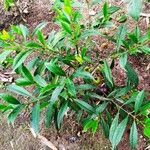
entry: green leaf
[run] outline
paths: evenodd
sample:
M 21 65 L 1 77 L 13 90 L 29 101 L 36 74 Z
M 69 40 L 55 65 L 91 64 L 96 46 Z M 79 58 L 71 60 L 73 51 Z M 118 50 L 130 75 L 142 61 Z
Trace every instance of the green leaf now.
M 57 117 L 57 124 L 59 130 L 61 126 L 61 123 L 66 112 L 68 108 L 68 103 L 66 103 L 63 105 L 62 106 L 59 111 Z
M 47 86 L 47 82 L 43 79 L 45 78 L 43 78 L 39 75 L 36 75 L 34 78 L 35 81 L 39 86 L 43 87 Z
M 61 68 L 57 65 L 51 61 L 52 62 L 48 63 L 46 61 L 45 65 L 47 69 L 56 75 L 64 76 L 67 74 L 61 69 L 63 68 Z
M 138 141 L 138 133 L 137 129 L 136 122 L 134 121 L 131 127 L 130 132 L 130 144 L 132 149 L 136 149 Z
M 108 138 L 109 136 L 109 126 L 106 122 L 102 116 L 101 118 L 101 124 L 105 137 Z
M 37 31 L 41 31 L 47 24 L 46 22 L 42 22 L 38 25 L 37 26 L 34 30 L 32 34 L 32 36 L 33 36 L 39 32 Z
M 82 101 L 77 99 L 75 100 L 74 100 L 77 105 L 82 109 L 83 109 L 88 112 L 91 113 L 95 113 L 95 111 L 94 107 L 93 107 L 84 101 Z
M 9 115 L 8 118 L 8 122 L 13 124 L 15 120 L 23 109 L 24 109 L 25 105 L 20 105 L 15 108 L 13 110 Z
M 144 135 L 148 137 L 149 139 L 150 137 L 150 127 L 145 127 L 144 130 Z
M 113 87 L 113 80 L 110 68 L 106 60 L 104 62 L 104 66 L 103 71 L 107 80 L 110 82 Z
M 97 115 L 98 115 L 104 111 L 108 104 L 107 102 L 103 102 L 102 104 L 96 107 L 96 111 Z
M 54 109 L 52 104 L 51 106 L 51 102 L 48 106 L 46 113 L 45 122 L 46 127 L 48 128 L 50 125 L 52 121 L 53 113 L 54 115 Z
M 30 42 L 26 44 L 27 49 L 28 48 L 37 49 L 42 49 L 43 47 L 39 44 L 35 42 Z
M 120 11 L 120 7 L 114 6 L 110 6 L 108 12 L 110 14 L 112 14 L 118 11 L 119 9 Z
M 136 87 L 138 86 L 139 81 L 137 73 L 136 73 L 129 63 L 127 63 L 125 67 L 126 72 L 128 79 L 128 84 Z
M 139 19 L 142 7 L 142 0 L 131 0 L 128 5 L 128 13 L 134 20 L 138 21 L 138 19 Z
M 66 79 L 66 83 L 67 89 L 69 94 L 75 97 L 76 97 L 76 89 L 74 84 L 73 81 L 72 81 L 68 78 Z
M 39 131 L 40 115 L 40 106 L 38 102 L 32 109 L 31 120 L 31 127 L 33 130 L 36 135 Z
M 62 28 L 67 32 L 67 33 L 72 34 L 72 32 L 70 26 L 67 22 L 63 21 L 61 21 Z
M 11 91 L 15 93 L 23 96 L 32 97 L 32 94 L 28 92 L 28 91 L 21 87 L 14 84 L 10 85 L 7 87 L 7 90 Z
M 117 39 L 116 44 L 117 50 L 119 50 L 119 49 L 122 44 L 122 42 L 125 38 L 127 31 L 126 25 L 124 24 L 125 25 L 121 25 L 118 29 L 117 36 L 116 37 L 116 41 Z
M 104 19 L 107 20 L 108 18 L 109 13 L 108 12 L 108 4 L 109 3 L 105 2 L 103 7 L 103 11 Z
M 120 65 L 122 69 L 124 69 L 127 63 L 127 59 L 128 57 L 127 53 L 124 53 L 120 56 L 119 61 Z
M 49 126 L 51 122 L 54 109 L 53 106 L 58 99 L 58 98 L 64 87 L 64 85 L 60 86 L 57 86 L 53 92 L 51 97 L 50 102 L 48 106 L 48 108 L 46 112 L 46 120 L 45 118 L 46 127 L 50 127 Z
M 117 127 L 115 130 L 113 137 L 112 142 L 111 141 L 113 149 L 116 148 L 116 147 L 119 143 L 121 140 L 126 127 L 128 121 L 128 117 L 126 117 Z
M 109 135 L 109 139 L 112 144 L 113 141 L 113 137 L 116 129 L 118 125 L 119 117 L 119 113 L 117 113 L 117 114 L 113 120 L 110 128 Z
M 31 73 L 30 72 L 26 66 L 22 65 L 21 68 L 21 72 L 24 78 L 28 79 L 32 84 L 34 81 L 34 80 Z
M 45 92 L 50 92 L 50 91 L 58 86 L 57 84 L 49 84 L 43 88 L 40 93 L 43 94 L 47 93 Z
M 137 113 L 142 104 L 143 101 L 145 96 L 144 94 L 144 90 L 143 90 L 139 92 L 135 100 L 135 104 L 134 109 L 135 113 Z
M 16 105 L 20 104 L 20 103 L 17 99 L 10 95 L 2 93 L 1 95 L 0 93 L 0 99 L 2 99 L 7 102 L 11 104 Z
M 29 34 L 29 29 L 25 26 L 22 24 L 19 25 L 19 26 L 21 30 L 23 36 L 25 40 L 26 40 L 26 39 Z
M 38 31 L 37 36 L 38 36 L 38 40 L 44 45 L 46 45 L 46 42 L 43 35 L 41 31 Z
M 58 96 L 59 96 L 64 87 L 64 85 L 63 85 L 56 87 L 56 88 L 53 92 L 51 97 L 50 102 L 52 105 L 58 100 Z
M 79 77 L 85 79 L 90 79 L 94 80 L 94 78 L 89 72 L 83 71 L 83 70 L 79 68 L 80 69 L 77 69 L 73 76 L 75 77 Z
M 15 58 L 13 62 L 13 70 L 16 70 L 25 60 L 32 51 L 23 51 L 19 53 Z
M 24 78 L 17 78 L 19 79 L 15 80 L 16 85 L 21 86 L 28 86 L 33 84 L 33 82 L 30 82 L 28 79 Z
M 2 64 L 5 60 L 7 57 L 12 51 L 8 50 L 3 51 L 0 55 L 0 64 Z

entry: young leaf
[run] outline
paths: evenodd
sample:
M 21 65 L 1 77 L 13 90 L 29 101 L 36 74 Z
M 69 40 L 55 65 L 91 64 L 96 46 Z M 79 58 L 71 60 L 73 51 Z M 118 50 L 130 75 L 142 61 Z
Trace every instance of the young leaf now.
M 70 26 L 67 22 L 63 21 L 61 21 L 62 28 L 67 32 L 67 33 L 72 34 L 72 32 Z
M 8 122 L 13 124 L 15 120 L 22 110 L 24 109 L 25 105 L 20 105 L 15 108 L 13 110 L 9 115 L 8 118 Z
M 33 84 L 33 82 L 30 82 L 28 79 L 24 78 L 19 78 L 15 80 L 16 85 L 21 86 L 28 86 Z
M 109 3 L 105 2 L 103 7 L 103 11 L 104 19 L 107 20 L 108 18 L 109 13 L 108 12 L 108 4 Z
M 138 141 L 138 133 L 137 129 L 136 122 L 134 121 L 130 130 L 130 144 L 132 149 L 136 149 Z
M 38 31 L 37 36 L 38 36 L 38 40 L 44 45 L 46 45 L 46 42 L 43 35 L 41 31 Z
M 16 105 L 20 104 L 20 103 L 17 99 L 10 95 L 2 93 L 1 95 L 0 93 L 0 99 L 2 99 L 7 102 L 11 104 Z
M 16 70 L 25 60 L 31 52 L 32 51 L 23 51 L 19 53 L 15 58 L 13 62 L 13 70 Z
M 40 117 L 40 106 L 38 102 L 32 109 L 31 120 L 31 127 L 35 133 L 36 135 L 39 131 L 39 127 Z
M 138 21 L 138 19 L 139 19 L 142 7 L 142 0 L 131 0 L 128 5 L 128 12 L 131 17 L 135 20 Z
M 87 103 L 83 101 L 77 99 L 75 100 L 74 100 L 77 105 L 82 109 L 83 109 L 88 112 L 91 113 L 95 113 L 95 111 L 94 107 L 93 107 Z
M 61 123 L 66 112 L 68 108 L 68 103 L 66 103 L 63 105 L 62 106 L 59 111 L 57 117 L 57 126 L 59 130 L 61 126 Z
M 28 48 L 35 49 L 42 49 L 43 47 L 39 44 L 35 42 L 30 42 L 26 44 L 27 49 Z
M 136 98 L 135 103 L 134 109 L 135 113 L 137 113 L 140 107 L 141 106 L 144 99 L 144 90 L 143 90 L 139 92 Z
M 32 94 L 28 92 L 28 91 L 21 87 L 14 84 L 10 85 L 7 87 L 8 90 L 20 95 L 30 97 L 32 97 Z

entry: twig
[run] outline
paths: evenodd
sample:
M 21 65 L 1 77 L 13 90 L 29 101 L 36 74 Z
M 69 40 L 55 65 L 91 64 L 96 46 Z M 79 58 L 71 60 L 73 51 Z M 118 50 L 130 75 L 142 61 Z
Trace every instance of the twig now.
M 48 140 L 48 139 L 43 136 L 39 134 L 36 134 L 32 128 L 31 129 L 30 125 L 28 125 L 30 130 L 32 134 L 36 139 L 41 140 L 39 141 L 48 147 L 53 150 L 58 150 L 53 143 Z

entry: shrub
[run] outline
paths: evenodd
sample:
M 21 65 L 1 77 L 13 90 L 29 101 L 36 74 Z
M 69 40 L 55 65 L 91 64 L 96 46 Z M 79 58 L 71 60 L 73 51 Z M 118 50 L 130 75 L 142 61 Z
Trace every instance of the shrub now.
M 148 137 L 150 137 L 149 113 L 150 103 L 146 98 L 144 90 L 138 92 L 137 87 L 139 82 L 138 77 L 131 65 L 127 60 L 128 54 L 134 54 L 140 52 L 149 53 L 149 49 L 146 45 L 150 41 L 149 31 L 143 36 L 140 35 L 140 30 L 137 26 L 132 32 L 128 33 L 124 20 L 122 25 L 118 29 L 116 36 L 110 37 L 99 32 L 99 28 L 104 28 L 111 24 L 111 16 L 121 8 L 114 6 L 110 6 L 106 1 L 104 4 L 102 10 L 98 16 L 95 25 L 90 19 L 87 27 L 82 24 L 82 16 L 78 9 L 74 9 L 73 7 L 76 3 L 69 0 L 64 0 L 64 2 L 56 1 L 54 5 L 54 9 L 57 15 L 55 21 L 60 27 L 60 31 L 51 31 L 46 39 L 41 30 L 47 25 L 44 21 L 36 27 L 31 34 L 25 25 L 12 26 L 9 32 L 3 30 L 0 35 L 0 46 L 3 50 L 0 56 L 0 60 L 1 64 L 7 64 L 11 65 L 13 70 L 17 75 L 17 79 L 15 79 L 14 83 L 6 87 L 7 91 L 11 91 L 11 93 L 3 93 L 0 94 L 1 101 L 3 100 L 0 106 L 1 111 L 8 114 L 8 122 L 13 124 L 15 120 L 22 111 L 28 111 L 31 115 L 31 126 L 36 135 L 39 131 L 39 124 L 41 111 L 45 111 L 45 124 L 48 128 L 53 121 L 58 129 L 60 129 L 65 115 L 69 111 L 74 113 L 83 126 L 83 131 L 86 132 L 90 129 L 94 135 L 100 125 L 101 126 L 105 135 L 110 141 L 112 145 L 112 149 L 115 149 L 121 140 L 127 126 L 130 128 L 130 144 L 132 149 L 137 148 L 138 138 L 138 127 L 142 126 L 144 134 Z M 110 65 L 108 58 L 104 60 L 95 59 L 91 56 L 94 52 L 94 47 L 92 37 L 94 36 L 100 36 L 115 43 L 116 51 L 109 58 L 112 60 Z M 126 72 L 126 84 L 122 87 L 118 87 L 113 80 L 112 71 L 112 65 L 119 57 L 120 67 Z M 134 11 L 128 13 L 137 21 L 140 13 L 140 1 L 132 0 L 128 7 Z M 94 1 L 92 5 L 87 2 L 88 6 L 97 4 L 98 1 Z M 139 3 L 139 7 L 135 7 L 134 9 L 135 3 Z M 29 92 L 28 87 L 33 87 Z M 16 98 L 12 93 L 14 93 L 18 96 Z M 6 60 L 11 60 L 7 58 L 11 58 L 13 62 Z M 26 59 L 31 56 L 31 60 Z M 37 57 L 33 57 L 36 53 Z

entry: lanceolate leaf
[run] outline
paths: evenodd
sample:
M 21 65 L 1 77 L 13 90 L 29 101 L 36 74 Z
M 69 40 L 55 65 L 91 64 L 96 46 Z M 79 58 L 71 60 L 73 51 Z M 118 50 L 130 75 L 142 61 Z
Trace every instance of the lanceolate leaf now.
M 2 99 L 7 102 L 11 104 L 17 105 L 21 103 L 17 100 L 17 99 L 10 95 L 6 94 L 2 93 L 4 94 L 0 94 L 0 99 Z
M 25 26 L 21 24 L 19 25 L 21 26 L 19 26 L 21 30 L 23 36 L 25 40 L 26 40 L 26 39 L 29 34 L 29 29 Z
M 119 143 L 121 140 L 126 127 L 128 121 L 128 117 L 126 117 L 117 127 L 115 130 L 113 137 L 112 142 L 111 141 L 113 149 L 116 148 L 116 147 Z
M 45 65 L 48 70 L 57 75 L 64 76 L 65 76 L 65 73 L 59 66 L 52 62 L 48 63 L 46 61 Z
M 65 103 L 60 109 L 57 116 L 57 122 L 58 130 L 60 128 L 61 124 L 62 121 L 66 111 L 67 111 L 68 107 L 68 103 Z
M 43 79 L 40 75 L 36 75 L 34 78 L 35 82 L 42 87 L 48 86 L 47 85 L 47 83 L 44 79 L 44 77 Z
M 86 111 L 90 113 L 95 113 L 95 111 L 94 107 L 93 107 L 87 103 L 81 100 L 75 99 L 77 100 L 74 100 L 80 108 L 85 110 Z
M 109 135 L 109 139 L 112 144 L 113 140 L 114 133 L 118 125 L 119 117 L 119 113 L 117 113 L 117 114 L 113 120 L 110 128 Z
M 54 111 L 54 110 L 53 106 L 56 101 L 58 100 L 58 96 L 59 96 L 64 87 L 63 85 L 61 86 L 56 87 L 56 88 L 53 92 L 51 97 L 50 102 L 47 109 L 46 114 L 45 123 L 47 127 L 49 127 L 52 120 L 52 115 Z
M 122 43 L 122 42 L 125 38 L 127 31 L 126 27 L 127 26 L 123 25 L 118 28 L 117 36 L 116 39 L 117 37 L 116 41 L 117 40 L 116 44 L 117 48 L 118 51 L 120 47 Z
M 4 62 L 7 57 L 12 51 L 8 50 L 3 51 L 0 55 L 0 64 Z
M 33 108 L 32 110 L 31 119 L 31 127 L 37 135 L 38 131 L 39 133 L 39 129 L 40 115 L 40 106 L 38 102 Z
M 30 82 L 28 79 L 24 78 L 17 78 L 19 79 L 15 80 L 16 85 L 21 86 L 28 86 L 33 84 L 33 82 Z
M 52 105 L 58 100 L 58 97 L 62 91 L 64 87 L 64 85 L 60 86 L 58 86 L 53 92 L 51 97 L 50 102 Z
M 41 31 L 47 24 L 46 22 L 42 22 L 38 25 L 37 26 L 34 30 L 32 34 L 32 36 L 33 36 L 39 32 L 37 31 Z
M 137 74 L 134 69 L 133 69 L 129 63 L 127 63 L 125 67 L 126 72 L 128 79 L 128 84 L 136 87 L 138 86 L 139 80 Z
M 130 0 L 128 7 L 128 12 L 131 17 L 137 21 L 139 20 L 137 19 L 139 19 L 142 7 L 142 0 Z
M 23 51 L 19 53 L 15 58 L 13 62 L 13 70 L 16 70 L 25 60 L 31 52 L 32 51 Z
M 20 105 L 15 108 L 13 110 L 9 115 L 8 118 L 8 122 L 13 124 L 15 120 L 18 116 L 25 106 L 26 105 Z
M 132 149 L 136 149 L 138 141 L 138 133 L 137 129 L 136 122 L 134 121 L 130 130 L 130 144 Z
M 142 104 L 144 97 L 144 90 L 143 90 L 139 92 L 135 100 L 135 104 L 134 109 L 136 113 L 137 113 L 139 109 Z
M 27 68 L 26 66 L 22 65 L 21 68 L 21 72 L 23 76 L 24 77 L 29 80 L 29 81 L 33 83 L 34 81 L 34 80 L 31 73 L 30 72 Z
M 7 87 L 8 90 L 20 95 L 30 97 L 32 97 L 32 94 L 28 92 L 28 91 L 21 87 L 14 84 L 10 85 Z
M 122 68 L 123 69 L 124 69 L 127 63 L 127 57 L 128 57 L 127 53 L 124 53 L 120 56 L 119 61 L 120 65 Z
M 113 85 L 113 80 L 110 68 L 107 62 L 105 60 L 104 62 L 104 66 L 103 71 L 107 80 L 111 83 L 112 87 Z
M 108 12 L 108 4 L 109 3 L 105 2 L 103 8 L 103 14 L 106 21 L 108 18 L 109 13 Z
M 72 81 L 68 78 L 67 77 L 66 84 L 68 91 L 68 93 L 73 96 L 76 96 L 76 89 L 74 84 L 73 81 Z

